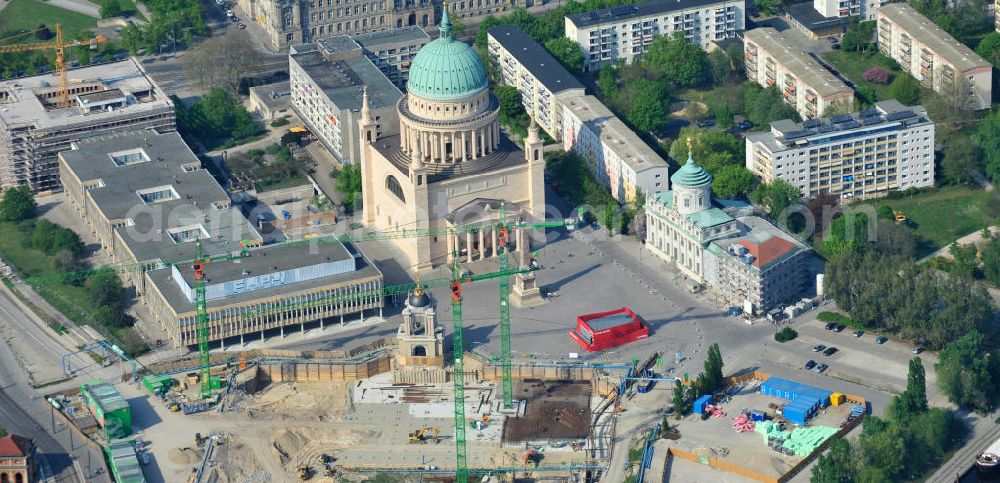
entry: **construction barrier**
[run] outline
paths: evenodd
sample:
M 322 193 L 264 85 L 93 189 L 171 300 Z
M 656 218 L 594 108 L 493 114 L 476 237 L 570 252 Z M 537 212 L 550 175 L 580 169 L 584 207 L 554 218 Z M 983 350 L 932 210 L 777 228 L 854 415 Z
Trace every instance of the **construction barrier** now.
M 679 457 L 696 463 L 708 465 L 710 467 L 736 474 L 746 478 L 764 483 L 778 483 L 782 480 L 778 478 L 767 476 L 755 471 L 711 457 L 701 457 L 694 453 L 670 447 L 667 451 L 668 457 Z
M 261 378 L 267 382 L 315 382 L 350 381 L 368 378 L 391 370 L 391 356 L 387 354 L 368 361 L 350 364 L 317 362 L 261 363 L 259 367 Z

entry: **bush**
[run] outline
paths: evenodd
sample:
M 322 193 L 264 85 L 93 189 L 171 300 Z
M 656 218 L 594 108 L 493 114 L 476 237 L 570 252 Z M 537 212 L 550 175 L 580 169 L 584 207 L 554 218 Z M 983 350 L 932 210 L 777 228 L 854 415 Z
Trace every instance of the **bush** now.
M 790 327 L 786 327 L 779 331 L 775 333 L 774 337 L 775 341 L 782 343 L 789 341 L 797 337 L 798 333 Z
M 850 327 L 860 329 L 865 329 L 865 326 L 842 314 L 834 312 L 825 311 L 819 313 L 817 317 L 818 321 L 837 323 Z
M 3 198 L 0 202 L 0 220 L 5 221 L 19 221 L 35 217 L 37 205 L 30 191 L 29 187 L 25 185 L 7 189 L 3 194 Z
M 286 118 L 281 118 L 273 120 L 270 124 L 270 126 L 275 128 L 287 125 L 289 124 L 289 120 Z
M 880 67 L 875 66 L 867 70 L 863 73 L 863 77 L 866 81 L 870 82 L 884 85 L 889 83 L 889 73 L 887 69 Z

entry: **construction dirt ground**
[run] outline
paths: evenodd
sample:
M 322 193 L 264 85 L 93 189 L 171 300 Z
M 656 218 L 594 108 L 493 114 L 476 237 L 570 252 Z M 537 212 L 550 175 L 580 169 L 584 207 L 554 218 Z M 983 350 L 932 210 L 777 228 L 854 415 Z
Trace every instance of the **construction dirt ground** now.
M 186 416 L 179 412 L 172 412 L 159 400 L 141 391 L 141 387 L 120 385 L 133 408 L 140 407 L 134 416 L 140 439 L 146 440 L 164 482 L 185 481 L 201 464 L 205 445 L 196 443 L 196 433 L 204 438 L 215 434 L 217 439 L 207 468 L 220 482 L 241 482 L 254 475 L 268 475 L 271 481 L 295 481 L 295 471 L 303 464 L 311 468 L 311 481 L 362 481 L 366 474 L 339 474 L 336 480 L 324 475 L 321 455 L 333 457 L 332 465 L 350 468 L 379 467 L 418 468 L 453 468 L 455 455 L 453 420 L 450 397 L 422 404 L 412 404 L 396 401 L 385 403 L 358 402 L 353 395 L 360 386 L 374 384 L 370 378 L 364 382 L 268 383 L 256 393 L 232 399 L 221 413 L 215 410 Z M 524 444 L 501 447 L 497 419 L 492 419 L 479 430 L 474 427 L 467 429 L 469 467 L 523 467 Z M 584 454 L 563 446 L 542 452 L 543 465 L 580 464 Z M 428 436 L 420 445 L 409 441 L 408 434 L 422 428 L 439 428 L 438 438 Z M 496 385 L 480 382 L 486 394 L 497 394 Z M 475 411 L 466 411 L 468 419 L 477 419 Z M 428 404 L 440 405 L 427 412 Z

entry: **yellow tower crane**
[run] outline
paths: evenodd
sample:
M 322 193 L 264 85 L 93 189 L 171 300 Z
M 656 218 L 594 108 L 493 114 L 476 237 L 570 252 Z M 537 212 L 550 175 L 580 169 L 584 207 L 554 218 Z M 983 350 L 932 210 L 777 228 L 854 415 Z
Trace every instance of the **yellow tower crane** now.
M 55 23 L 55 40 L 51 42 L 4 45 L 0 45 L 0 53 L 14 53 L 45 50 L 56 50 L 56 71 L 59 82 L 59 100 L 56 107 L 63 108 L 69 106 L 69 88 L 67 78 L 67 69 L 65 63 L 65 48 L 88 45 L 92 50 L 96 49 L 98 44 L 106 43 L 106 37 L 99 35 L 93 38 L 81 41 L 64 42 L 61 24 Z M 23 35 L 35 34 L 31 32 Z

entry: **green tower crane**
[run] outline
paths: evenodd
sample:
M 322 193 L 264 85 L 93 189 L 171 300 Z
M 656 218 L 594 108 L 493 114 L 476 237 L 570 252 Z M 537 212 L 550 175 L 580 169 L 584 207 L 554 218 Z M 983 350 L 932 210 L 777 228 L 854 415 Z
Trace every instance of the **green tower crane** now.
M 466 444 L 466 429 L 464 383 L 464 346 L 463 333 L 461 283 L 461 269 L 457 254 L 453 258 L 451 292 L 451 300 L 453 323 L 453 341 L 454 365 L 453 375 L 456 458 L 456 483 L 467 483 L 468 479 Z
M 499 282 L 500 295 L 499 302 L 499 321 L 501 341 L 502 396 L 503 408 L 510 411 L 513 407 L 513 395 L 511 365 L 510 327 L 509 288 L 510 284 L 508 275 L 501 275 Z M 507 246 L 510 230 L 506 222 L 506 201 L 502 200 L 499 211 L 499 238 L 498 242 L 499 258 L 499 272 L 505 274 L 509 268 L 509 252 Z

